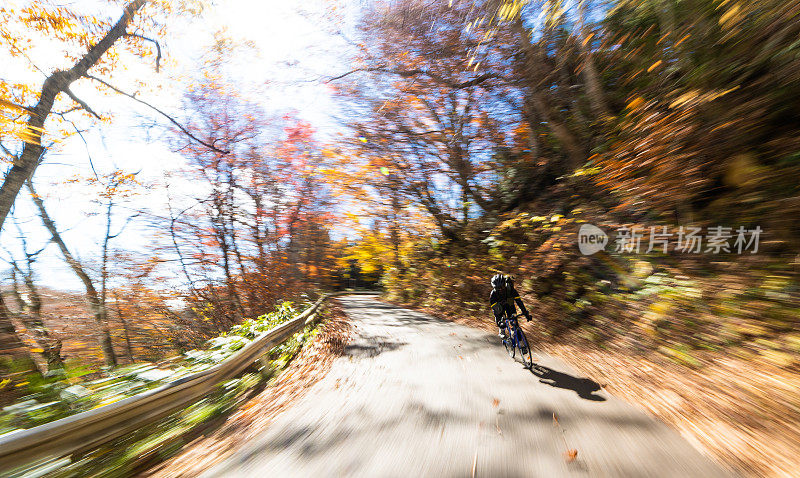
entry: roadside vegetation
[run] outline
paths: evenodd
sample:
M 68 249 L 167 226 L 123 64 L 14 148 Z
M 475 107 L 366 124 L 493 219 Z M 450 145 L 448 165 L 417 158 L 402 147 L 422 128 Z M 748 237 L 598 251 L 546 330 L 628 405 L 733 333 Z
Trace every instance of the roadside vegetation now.
M 263 358 L 239 376 L 219 384 L 219 388 L 183 410 L 76 457 L 45 463 L 35 470 L 47 471 L 48 476 L 84 476 L 99 472 L 116 476 L 126 476 L 159 463 L 180 451 L 183 446 L 201 433 L 219 427 L 232 412 L 269 386 L 307 344 L 326 328 L 327 306 L 317 313 L 323 316 L 322 325 L 310 325 L 278 346 L 266 352 Z M 13 405 L 5 408 L 0 416 L 0 434 L 36 426 L 74 414 L 93 409 L 136 395 L 218 364 L 230 357 L 262 333 L 296 317 L 299 313 L 292 303 L 284 302 L 272 312 L 233 327 L 228 333 L 209 340 L 202 349 L 192 350 L 159 364 L 140 364 L 117 368 L 104 374 L 102 378 L 89 381 L 79 381 L 80 374 L 70 370 L 66 379 L 26 385 L 32 393 Z

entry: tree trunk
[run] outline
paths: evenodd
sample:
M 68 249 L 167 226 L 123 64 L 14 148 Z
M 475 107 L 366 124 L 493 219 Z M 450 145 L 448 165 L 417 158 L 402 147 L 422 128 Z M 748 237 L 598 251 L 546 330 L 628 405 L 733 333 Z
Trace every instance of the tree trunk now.
M 5 305 L 2 294 L 0 294 L 0 376 L 4 377 L 15 372 L 29 372 L 40 373 L 25 344 L 20 340 L 12 321 L 9 311 Z
M 404 268 L 400 256 L 400 244 L 399 217 L 401 209 L 398 187 L 394 183 L 390 190 L 392 195 L 391 200 L 392 217 L 390 224 L 390 236 L 393 252 L 393 264 L 396 270 L 397 270 L 398 278 L 402 279 L 405 274 Z
M 53 242 L 57 244 L 66 262 L 84 285 L 86 292 L 86 300 L 98 326 L 100 334 L 100 343 L 104 356 L 106 364 L 113 367 L 117 365 L 116 355 L 113 348 L 113 344 L 108 326 L 105 320 L 105 305 L 101 301 L 97 291 L 91 279 L 80 264 L 71 253 L 57 230 L 56 225 L 47 213 L 42 199 L 35 191 L 32 183 L 29 179 L 26 183 L 33 200 L 39 211 L 40 217 L 51 235 Z
M 606 101 L 604 92 L 599 79 L 599 75 L 594 64 L 593 53 L 590 46 L 585 23 L 586 19 L 585 5 L 585 1 L 581 1 L 579 5 L 580 38 L 584 56 L 584 65 L 582 74 L 586 83 L 586 91 L 593 111 L 597 119 L 602 119 L 610 117 L 610 110 Z
M 579 168 L 586 162 L 587 156 L 586 152 L 577 136 L 569 129 L 565 122 L 558 118 L 559 114 L 553 109 L 549 105 L 543 94 L 539 91 L 531 72 L 538 71 L 533 44 L 530 44 L 528 31 L 524 26 L 519 15 L 513 22 L 513 29 L 524 58 L 529 94 L 530 105 L 561 145 L 568 160 L 568 169 L 573 170 Z M 532 131 L 537 129 L 535 123 L 530 125 Z
M 45 79 L 38 102 L 30 111 L 29 119 L 26 124 L 26 132 L 30 135 L 30 139 L 24 143 L 23 150 L 13 163 L 12 168 L 8 171 L 0 188 L 0 231 L 25 181 L 32 177 L 44 151 L 41 141 L 44 131 L 45 122 L 51 111 L 58 95 L 67 90 L 72 83 L 85 75 L 116 42 L 126 34 L 127 27 L 135 14 L 146 4 L 148 0 L 133 0 L 126 5 L 122 16 L 98 43 L 92 46 L 86 54 L 69 69 L 56 71 Z
M 30 296 L 30 301 L 24 300 L 17 287 L 16 271 L 17 263 L 13 261 L 12 276 L 12 294 L 18 305 L 19 314 L 8 312 L 10 316 L 15 315 L 33 335 L 44 359 L 47 363 L 47 372 L 63 371 L 64 365 L 60 354 L 62 347 L 62 343 L 60 339 L 51 336 L 41 317 L 41 301 L 38 291 L 29 274 L 24 274 L 24 280 Z
M 554 120 L 550 108 L 538 92 L 530 92 L 531 105 L 541 119 L 542 119 L 561 145 L 567 158 L 567 169 L 572 170 L 580 168 L 586 161 L 587 155 L 580 142 L 564 123 Z M 531 128 L 535 127 L 535 124 L 530 124 Z
M 117 316 L 123 327 L 124 336 L 126 345 L 126 353 L 130 363 L 135 363 L 130 335 L 128 324 L 122 313 L 121 309 L 119 305 L 119 298 L 115 293 L 115 300 Z

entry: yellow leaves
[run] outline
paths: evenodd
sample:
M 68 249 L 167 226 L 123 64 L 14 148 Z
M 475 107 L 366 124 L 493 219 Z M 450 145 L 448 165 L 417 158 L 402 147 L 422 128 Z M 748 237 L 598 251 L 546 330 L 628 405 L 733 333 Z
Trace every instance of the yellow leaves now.
M 561 0 L 548 0 L 543 5 L 542 12 L 545 16 L 546 25 L 549 27 L 553 27 L 560 22 L 565 13 L 565 9 Z
M 93 16 L 80 15 L 67 7 L 43 7 L 35 3 L 31 5 L 10 13 L 17 26 L 36 32 L 49 39 L 56 39 L 85 49 L 96 43 L 102 33 L 110 27 L 109 23 Z
M 740 88 L 738 85 L 731 88 L 718 93 L 714 93 L 710 95 L 709 100 L 710 101 L 714 100 L 725 95 L 726 95 L 731 92 L 738 90 Z
M 0 97 L 0 107 L 8 108 L 20 113 L 27 113 L 27 109 L 4 99 Z
M 14 137 L 24 142 L 39 145 L 41 136 L 45 132 L 42 128 L 24 125 L 19 117 L 30 112 L 27 109 L 11 101 L 0 98 L 0 108 L 12 113 L 9 115 L 0 115 L 0 136 L 7 136 Z M 0 90 L 5 90 L 5 84 L 0 81 Z
M 513 20 L 520 12 L 525 2 L 521 1 L 511 1 L 511 2 L 503 4 L 500 8 L 498 12 L 498 17 L 502 20 Z
M 641 107 L 641 106 L 645 104 L 645 99 L 640 96 L 630 102 L 626 107 L 626 109 L 628 109 L 632 111 L 634 111 Z
M 701 95 L 698 90 L 692 90 L 677 98 L 677 99 L 670 104 L 670 108 L 675 108 L 682 105 L 687 103 Z
M 33 348 L 32 347 L 31 352 L 36 353 L 40 353 L 44 352 L 44 349 L 40 348 Z
M 729 8 L 728 11 L 721 16 L 718 22 L 721 27 L 727 28 L 738 21 L 738 15 L 741 9 L 740 4 L 736 3 Z M 722 6 L 722 4 L 717 7 L 718 8 Z
M 678 42 L 675 43 L 675 47 L 677 47 L 680 45 L 687 39 L 691 36 L 690 34 L 686 34 L 685 36 L 681 38 Z
M 592 39 L 595 35 L 595 33 L 593 32 L 587 36 L 582 42 L 582 46 L 584 46 L 585 47 Z
M 647 69 L 648 74 L 649 73 L 651 72 L 663 63 L 663 61 L 661 60 L 659 60 L 657 61 Z
M 680 96 L 670 104 L 670 108 L 674 109 L 685 105 L 706 103 L 712 101 L 738 89 L 739 89 L 739 85 L 723 91 L 713 92 L 714 91 L 704 94 L 698 90 L 692 90 Z
M 5 126 L 1 131 L 5 134 L 12 136 L 26 143 L 37 145 L 41 145 L 41 137 L 44 131 L 42 128 L 27 126 L 17 124 L 16 122 L 10 121 L 3 125 L 3 121 L 0 119 L 0 126 Z

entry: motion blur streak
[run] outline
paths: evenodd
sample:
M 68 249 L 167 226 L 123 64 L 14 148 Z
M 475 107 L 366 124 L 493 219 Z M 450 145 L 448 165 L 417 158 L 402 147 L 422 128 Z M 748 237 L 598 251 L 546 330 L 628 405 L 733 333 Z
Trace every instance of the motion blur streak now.
M 508 476 L 729 477 L 671 430 L 636 409 L 606 395 L 593 381 L 576 376 L 563 362 L 543 355 L 536 375 L 508 357 L 494 335 L 366 298 L 352 296 L 341 299 L 356 328 L 355 336 L 325 378 L 298 403 L 279 417 L 263 435 L 244 447 L 226 462 L 203 476 L 272 476 L 291 477 L 326 476 L 376 477 L 393 476 L 470 476 L 475 463 L 475 476 Z M 571 448 L 579 452 L 573 461 L 564 456 Z

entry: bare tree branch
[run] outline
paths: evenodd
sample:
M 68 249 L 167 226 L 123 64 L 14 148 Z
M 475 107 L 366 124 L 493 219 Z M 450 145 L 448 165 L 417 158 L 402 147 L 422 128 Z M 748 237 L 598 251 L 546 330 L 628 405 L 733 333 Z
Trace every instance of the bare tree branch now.
M 65 88 L 64 91 L 72 100 L 80 105 L 84 110 L 88 112 L 94 116 L 98 119 L 102 119 L 100 115 L 93 110 L 89 105 L 82 100 L 77 97 L 69 88 Z
M 17 156 L 12 153 L 11 152 L 11 151 L 7 149 L 7 147 L 0 142 L 0 149 L 7 155 L 9 159 L 13 161 L 17 159 Z
M 99 176 L 95 168 L 87 140 L 82 133 L 83 133 L 72 120 L 68 119 L 64 116 L 67 113 L 54 113 L 63 119 L 71 124 L 76 132 L 82 140 L 85 146 L 86 151 L 90 166 L 96 179 L 100 177 Z
M 156 64 L 156 72 L 160 72 L 160 63 L 162 56 L 162 52 L 161 47 L 158 41 L 138 34 L 133 33 L 129 33 L 124 36 L 129 37 L 138 38 L 147 41 L 152 42 L 155 46 L 157 51 Z
M 147 102 L 140 99 L 135 96 L 124 91 L 116 87 L 101 79 L 91 75 L 86 75 L 87 78 L 94 80 L 122 95 L 130 98 L 150 108 L 166 118 L 185 134 L 197 142 L 216 152 L 223 154 L 229 154 L 229 151 L 219 149 L 215 146 L 200 139 L 195 136 L 186 128 L 168 114 Z
M 497 77 L 492 73 L 485 73 L 470 80 L 460 82 L 456 82 L 443 77 L 432 72 L 420 69 L 406 70 L 400 70 L 383 67 L 371 67 L 369 68 L 361 68 L 352 70 L 337 76 L 332 77 L 325 81 L 327 83 L 337 80 L 358 72 L 379 72 L 393 74 L 405 78 L 417 76 L 426 76 L 437 82 L 455 89 L 462 89 L 477 85 L 489 79 Z

